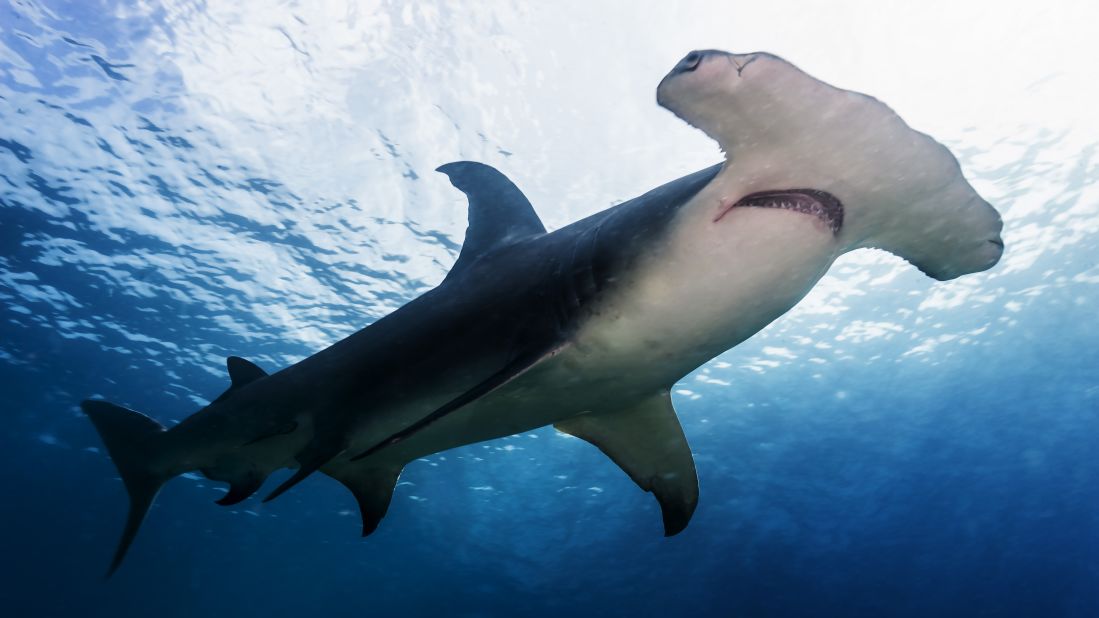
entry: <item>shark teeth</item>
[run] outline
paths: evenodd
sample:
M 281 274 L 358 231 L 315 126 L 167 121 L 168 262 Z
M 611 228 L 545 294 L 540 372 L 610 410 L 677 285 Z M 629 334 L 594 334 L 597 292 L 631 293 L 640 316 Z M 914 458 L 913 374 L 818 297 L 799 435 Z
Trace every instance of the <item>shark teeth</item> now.
M 827 192 L 813 189 L 789 189 L 787 190 L 758 192 L 747 195 L 734 204 L 732 208 L 741 207 L 776 208 L 794 211 L 815 216 L 827 225 L 834 234 L 838 234 L 843 225 L 844 209 L 839 199 Z

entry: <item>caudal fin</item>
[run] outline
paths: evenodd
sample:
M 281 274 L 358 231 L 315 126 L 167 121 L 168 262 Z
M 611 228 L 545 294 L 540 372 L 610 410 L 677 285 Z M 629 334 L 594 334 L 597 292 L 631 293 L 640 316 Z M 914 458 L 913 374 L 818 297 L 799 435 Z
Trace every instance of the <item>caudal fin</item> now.
M 81 405 L 82 410 L 92 421 L 118 470 L 129 495 L 130 506 L 125 526 L 115 554 L 107 573 L 108 577 L 114 573 L 120 565 L 157 493 L 170 476 L 159 474 L 152 469 L 152 461 L 158 439 L 166 429 L 156 421 L 141 413 L 103 401 L 85 400 Z

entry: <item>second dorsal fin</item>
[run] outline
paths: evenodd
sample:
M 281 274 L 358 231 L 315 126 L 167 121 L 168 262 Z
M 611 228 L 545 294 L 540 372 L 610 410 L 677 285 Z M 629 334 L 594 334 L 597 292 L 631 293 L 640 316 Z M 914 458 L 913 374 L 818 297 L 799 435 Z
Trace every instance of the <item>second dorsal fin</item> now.
M 227 367 L 231 382 L 231 386 L 211 403 L 216 403 L 222 401 L 228 397 L 233 391 L 268 375 L 265 371 L 253 363 L 240 357 L 232 356 L 227 358 Z
M 531 236 L 544 234 L 546 230 L 528 199 L 506 176 L 491 166 L 471 161 L 458 161 L 441 166 L 436 170 L 447 175 L 454 186 L 466 194 L 469 203 L 467 232 L 455 269 L 494 248 L 507 245 Z
M 265 371 L 255 364 L 243 358 L 235 356 L 231 356 L 227 358 L 227 367 L 233 388 L 238 388 L 268 375 Z

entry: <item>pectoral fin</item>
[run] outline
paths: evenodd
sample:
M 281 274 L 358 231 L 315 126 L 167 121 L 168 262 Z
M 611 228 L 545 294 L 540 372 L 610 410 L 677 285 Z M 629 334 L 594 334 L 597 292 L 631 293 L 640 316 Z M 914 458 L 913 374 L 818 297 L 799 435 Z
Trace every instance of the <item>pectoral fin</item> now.
M 367 536 L 375 530 L 387 512 L 400 473 L 403 465 L 345 465 L 337 467 L 330 466 L 323 469 L 324 473 L 339 481 L 352 492 L 358 504 L 363 523 L 362 536 Z
M 622 468 L 639 487 L 654 494 L 661 507 L 666 536 L 676 535 L 686 527 L 695 509 L 698 499 L 698 483 L 692 455 L 668 394 L 664 392 L 641 402 L 635 406 L 610 413 L 584 414 L 556 424 L 556 429 L 584 440 L 596 446 Z

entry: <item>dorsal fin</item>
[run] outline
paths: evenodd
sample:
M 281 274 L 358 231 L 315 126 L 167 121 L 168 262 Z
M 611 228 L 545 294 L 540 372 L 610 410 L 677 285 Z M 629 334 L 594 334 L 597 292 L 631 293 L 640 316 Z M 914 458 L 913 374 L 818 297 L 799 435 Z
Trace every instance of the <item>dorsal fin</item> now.
M 234 356 L 227 357 L 227 368 L 231 382 L 231 386 L 211 403 L 216 403 L 225 399 L 236 389 L 238 389 L 252 382 L 268 375 L 265 371 L 253 363 L 240 357 Z
M 518 187 L 503 174 L 491 166 L 471 161 L 459 161 L 440 166 L 437 170 L 447 175 L 454 186 L 466 194 L 469 203 L 467 232 L 455 269 L 492 249 L 513 243 L 524 238 L 545 233 L 545 228 L 530 203 Z

